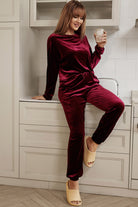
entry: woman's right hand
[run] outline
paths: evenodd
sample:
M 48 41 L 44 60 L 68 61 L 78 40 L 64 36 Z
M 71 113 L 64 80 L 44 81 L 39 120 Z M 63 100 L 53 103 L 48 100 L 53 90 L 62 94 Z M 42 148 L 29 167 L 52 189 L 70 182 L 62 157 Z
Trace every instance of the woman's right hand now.
M 41 100 L 47 100 L 43 97 L 45 96 L 39 95 L 41 96 L 36 96 L 32 97 L 32 99 Z

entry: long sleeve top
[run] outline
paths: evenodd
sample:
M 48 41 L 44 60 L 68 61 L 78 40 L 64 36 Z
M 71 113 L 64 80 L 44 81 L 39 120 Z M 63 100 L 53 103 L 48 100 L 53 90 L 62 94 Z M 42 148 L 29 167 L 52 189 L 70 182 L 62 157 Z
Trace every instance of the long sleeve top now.
M 86 36 L 81 40 L 79 35 L 78 34 L 70 35 L 61 35 L 53 33 L 49 37 L 47 43 L 47 66 L 46 87 L 45 92 L 43 95 L 47 100 L 51 100 L 53 96 L 55 89 L 57 78 L 59 73 L 60 89 L 69 94 L 74 93 L 81 93 L 82 90 L 84 90 L 94 83 L 98 83 L 99 81 L 95 75 L 93 69 L 97 64 L 101 58 L 101 54 L 103 54 L 104 50 L 104 48 L 99 48 L 97 44 L 95 47 L 95 51 L 93 53 Z

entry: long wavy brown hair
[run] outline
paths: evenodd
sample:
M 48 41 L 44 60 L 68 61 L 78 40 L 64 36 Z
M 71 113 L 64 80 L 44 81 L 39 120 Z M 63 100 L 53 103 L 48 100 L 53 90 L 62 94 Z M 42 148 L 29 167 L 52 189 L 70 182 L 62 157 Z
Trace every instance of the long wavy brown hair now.
M 75 0 L 72 0 L 67 3 L 66 3 L 61 12 L 59 20 L 55 30 L 54 33 L 62 35 L 64 35 L 67 31 L 69 27 L 71 20 L 74 16 L 79 16 L 83 17 L 83 22 L 82 24 L 77 31 L 74 32 L 78 34 L 79 34 L 81 39 L 83 39 L 83 38 L 85 34 L 86 16 L 86 12 L 85 8 L 79 1 Z

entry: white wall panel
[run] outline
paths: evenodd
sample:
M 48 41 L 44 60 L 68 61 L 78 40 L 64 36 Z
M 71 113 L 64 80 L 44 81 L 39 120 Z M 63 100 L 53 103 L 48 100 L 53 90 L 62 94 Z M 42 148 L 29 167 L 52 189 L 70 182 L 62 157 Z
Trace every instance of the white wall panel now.
M 3 22 L 19 21 L 19 4 L 20 0 L 0 0 L 0 22 L 1 22 L 5 21 Z
M 0 92 L 1 96 L 0 109 L 0 143 L 1 141 L 0 148 L 0 175 L 9 176 L 13 177 L 18 175 L 18 152 L 19 126 L 18 124 L 19 122 L 18 116 L 19 112 L 19 96 L 18 91 L 19 85 L 18 80 L 19 82 L 19 75 L 18 77 L 19 71 L 19 23 L 0 23 L 0 64 L 1 62 L 0 71 Z

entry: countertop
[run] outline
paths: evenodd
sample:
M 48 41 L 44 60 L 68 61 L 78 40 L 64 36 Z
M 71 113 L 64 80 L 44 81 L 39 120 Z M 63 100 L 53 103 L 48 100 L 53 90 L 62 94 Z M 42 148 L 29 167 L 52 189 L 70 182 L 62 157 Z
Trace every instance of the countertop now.
M 53 100 L 55 99 L 49 100 L 40 100 L 32 99 L 31 95 L 30 97 L 24 97 L 20 98 L 20 102 L 31 102 L 46 103 L 60 103 L 60 101 L 58 100 Z M 131 100 L 131 98 L 125 97 L 119 97 L 122 99 L 126 106 L 131 106 L 132 105 Z M 88 102 L 87 104 L 89 104 Z

